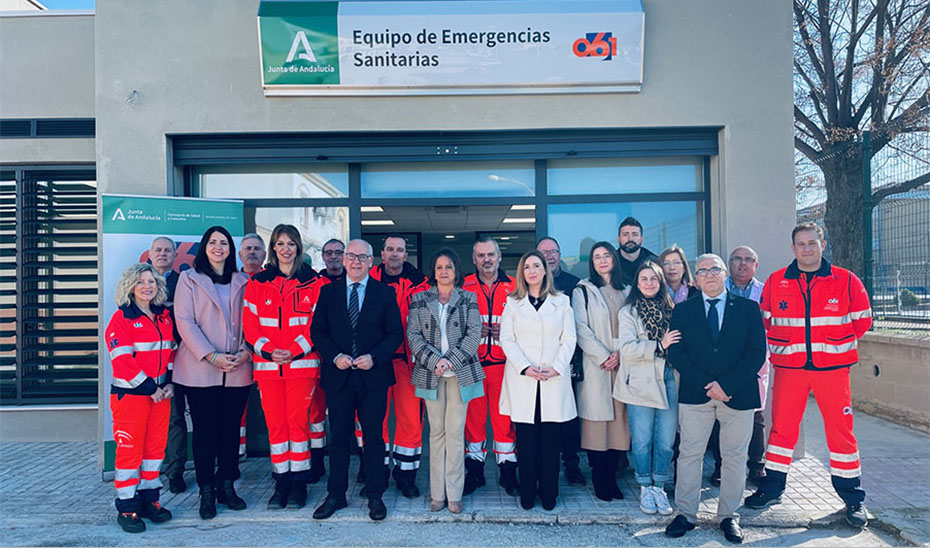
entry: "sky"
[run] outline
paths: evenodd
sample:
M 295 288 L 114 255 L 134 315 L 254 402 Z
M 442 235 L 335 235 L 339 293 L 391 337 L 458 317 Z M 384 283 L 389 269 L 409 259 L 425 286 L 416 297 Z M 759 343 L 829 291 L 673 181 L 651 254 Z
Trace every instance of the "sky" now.
M 95 0 L 38 0 L 44 5 L 51 10 L 93 10 L 95 7 Z

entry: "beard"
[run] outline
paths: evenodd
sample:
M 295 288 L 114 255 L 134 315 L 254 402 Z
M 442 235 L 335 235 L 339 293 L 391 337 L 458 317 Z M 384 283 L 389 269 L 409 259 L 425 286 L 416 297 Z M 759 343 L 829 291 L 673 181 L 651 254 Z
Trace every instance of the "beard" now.
M 641 244 L 637 243 L 633 241 L 629 241 L 621 246 L 621 248 L 624 252 L 632 254 L 641 249 Z

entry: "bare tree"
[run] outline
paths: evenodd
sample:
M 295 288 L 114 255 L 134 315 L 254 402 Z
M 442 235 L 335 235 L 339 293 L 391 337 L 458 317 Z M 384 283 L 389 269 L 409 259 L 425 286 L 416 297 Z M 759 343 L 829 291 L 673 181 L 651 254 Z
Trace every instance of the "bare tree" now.
M 821 169 L 827 193 L 824 221 L 831 244 L 833 261 L 862 275 L 864 268 L 863 215 L 865 200 L 862 166 L 865 160 L 859 141 L 864 130 L 871 130 L 872 157 L 886 147 L 906 141 L 911 134 L 930 130 L 930 5 L 927 0 L 793 0 L 794 13 L 795 71 L 795 149 Z M 898 181 L 874 192 L 873 205 L 889 194 L 905 191 L 927 182 L 927 175 L 906 181 Z

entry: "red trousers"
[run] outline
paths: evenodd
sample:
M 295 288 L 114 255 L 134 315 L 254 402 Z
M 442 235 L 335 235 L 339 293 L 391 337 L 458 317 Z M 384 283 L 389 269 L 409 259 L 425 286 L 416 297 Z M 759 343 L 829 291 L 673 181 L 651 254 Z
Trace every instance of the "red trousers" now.
M 144 502 L 158 502 L 159 489 L 163 486 L 158 475 L 165 452 L 170 415 L 170 399 L 155 403 L 150 396 L 110 394 L 110 403 L 113 425 L 113 433 L 116 444 L 114 486 L 117 493 L 117 509 L 121 512 L 136 512 L 135 496 L 138 490 Z
M 411 366 L 405 359 L 393 359 L 396 383 L 387 390 L 387 407 L 383 424 L 383 438 L 385 445 L 385 465 L 389 465 L 392 452 L 388 424 L 391 404 L 393 400 L 395 419 L 395 428 L 393 450 L 393 457 L 396 470 L 415 474 L 419 467 L 422 448 L 423 410 L 422 400 L 415 395 L 415 386 L 410 382 Z M 362 434 L 360 425 L 356 419 L 356 436 L 359 446 L 362 446 Z
M 327 410 L 324 391 L 320 386 L 316 386 L 311 398 L 309 413 L 309 437 L 311 450 L 316 449 L 323 449 L 326 445 L 326 436 L 325 423 L 327 414 Z
M 310 430 L 308 418 L 313 391 L 318 385 L 318 378 L 293 378 L 278 380 L 262 380 L 258 381 L 262 405 L 268 428 L 273 477 L 277 478 L 289 472 L 292 479 L 306 481 L 310 464 Z
M 772 426 L 766 454 L 766 469 L 788 473 L 809 394 L 813 393 L 823 419 L 830 456 L 831 475 L 835 478 L 857 479 L 862 475 L 857 443 L 853 430 L 849 368 L 821 371 L 801 369 L 791 369 L 776 367 L 774 375 L 772 410 Z
M 500 414 L 499 405 L 505 364 L 500 364 L 483 367 L 486 377 L 483 382 L 485 395 L 471 400 L 468 405 L 465 428 L 466 452 L 466 458 L 470 458 L 484 462 L 486 455 L 486 428 L 488 416 L 490 415 L 494 441 L 493 449 L 498 464 L 509 461 L 516 462 L 515 445 L 516 440 L 514 427 L 509 416 Z

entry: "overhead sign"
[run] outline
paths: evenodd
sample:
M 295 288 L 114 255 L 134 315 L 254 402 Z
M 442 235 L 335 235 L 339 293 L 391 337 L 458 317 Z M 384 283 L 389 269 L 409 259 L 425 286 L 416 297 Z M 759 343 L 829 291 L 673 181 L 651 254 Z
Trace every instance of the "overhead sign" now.
M 642 81 L 644 14 L 640 0 L 550 0 L 330 1 L 263 0 L 259 6 L 258 23 L 264 95 L 378 95 L 639 92 Z

